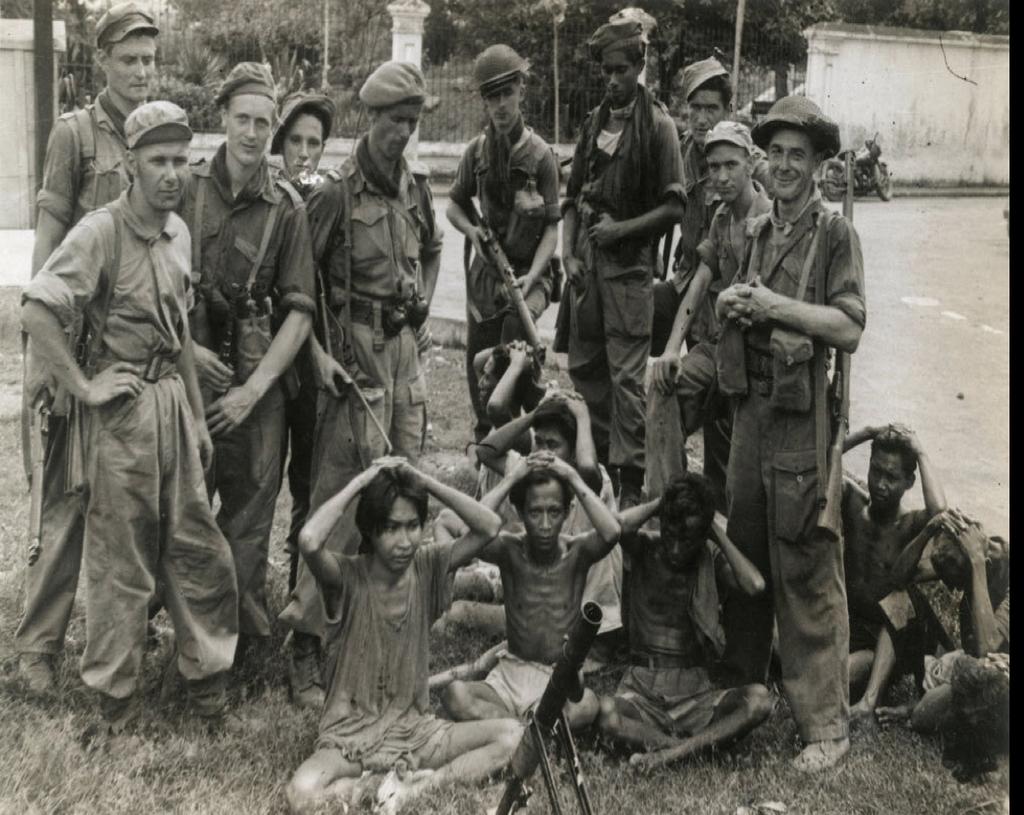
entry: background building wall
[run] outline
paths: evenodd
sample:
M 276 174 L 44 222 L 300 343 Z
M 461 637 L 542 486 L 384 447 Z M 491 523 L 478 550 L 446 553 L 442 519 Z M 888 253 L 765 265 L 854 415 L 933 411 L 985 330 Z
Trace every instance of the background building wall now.
M 843 147 L 858 147 L 877 131 L 885 160 L 897 184 L 958 185 L 1009 184 L 1009 37 L 838 24 L 819 24 L 807 29 L 808 51 L 806 94 L 839 123 Z

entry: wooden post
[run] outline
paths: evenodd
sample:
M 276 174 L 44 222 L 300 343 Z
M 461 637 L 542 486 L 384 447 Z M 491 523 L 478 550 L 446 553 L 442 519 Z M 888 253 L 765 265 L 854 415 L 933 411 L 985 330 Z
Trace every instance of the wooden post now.
M 552 15 L 553 31 L 553 64 L 554 118 L 554 144 L 560 143 L 560 107 L 559 84 L 558 50 L 558 19 L 556 15 Z
M 745 9 L 746 4 L 745 0 L 738 0 L 735 29 L 733 63 L 731 80 L 732 92 L 732 101 L 731 106 L 733 114 L 736 111 L 738 102 L 738 94 L 739 74 L 741 54 L 742 34 L 743 30 Z
M 47 144 L 54 120 L 54 66 L 53 13 L 51 0 L 34 0 L 33 17 L 33 34 L 35 101 L 36 123 L 35 133 L 36 139 L 36 183 L 41 185 Z
M 322 10 L 323 40 L 321 60 L 321 91 L 327 91 L 329 87 L 328 82 L 330 29 L 329 28 L 329 6 L 330 0 L 322 0 Z

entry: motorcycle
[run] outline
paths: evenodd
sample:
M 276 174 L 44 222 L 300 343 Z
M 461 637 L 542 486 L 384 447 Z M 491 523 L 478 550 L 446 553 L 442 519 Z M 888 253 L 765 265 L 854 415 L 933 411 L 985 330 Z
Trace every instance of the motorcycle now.
M 879 160 L 881 151 L 877 132 L 873 138 L 865 141 L 864 147 L 855 151 L 845 150 L 826 162 L 823 168 L 821 181 L 822 191 L 827 200 L 837 202 L 842 200 L 846 192 L 845 158 L 847 154 L 852 154 L 854 167 L 854 195 L 865 195 L 876 192 L 882 201 L 889 201 L 892 194 L 892 182 L 889 170 L 885 162 Z

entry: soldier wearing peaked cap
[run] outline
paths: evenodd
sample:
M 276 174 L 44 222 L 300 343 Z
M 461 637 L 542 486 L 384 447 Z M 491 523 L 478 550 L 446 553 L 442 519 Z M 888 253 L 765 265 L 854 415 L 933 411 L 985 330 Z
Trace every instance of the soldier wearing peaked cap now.
M 115 735 L 131 725 L 138 714 L 137 694 L 146 635 L 147 612 L 158 585 L 176 631 L 176 663 L 200 716 L 219 720 L 225 708 L 224 672 L 230 667 L 237 640 L 238 598 L 231 551 L 215 520 L 203 486 L 203 471 L 214 450 L 205 422 L 188 322 L 190 240 L 186 224 L 175 214 L 188 174 L 188 148 L 192 135 L 185 112 L 170 102 L 152 102 L 135 109 L 125 120 L 126 166 L 133 181 L 116 201 L 87 215 L 72 230 L 23 292 L 22 324 L 85 415 L 85 542 L 83 578 L 86 585 L 86 642 L 80 665 L 84 683 L 97 692 L 105 732 Z M 63 333 L 82 314 L 91 336 L 83 365 L 70 354 Z
M 475 79 L 489 118 L 484 132 L 471 140 L 460 161 L 456 177 L 449 194 L 451 202 L 446 215 L 454 227 L 465 234 L 475 254 L 466 270 L 467 310 L 467 378 L 476 418 L 475 436 L 479 442 L 492 428 L 481 399 L 473 360 L 479 351 L 527 336 L 503 291 L 500 274 L 485 258 L 473 197 L 479 198 L 482 215 L 494 231 L 514 269 L 532 318 L 536 321 L 547 307 L 553 286 L 550 265 L 557 243 L 557 224 L 560 220 L 558 163 L 550 146 L 525 124 L 521 110 L 529 64 L 507 45 L 491 45 L 475 59 Z
M 266 597 L 267 560 L 274 505 L 281 482 L 286 400 L 298 390 L 292 363 L 309 334 L 315 306 L 314 267 L 304 200 L 288 182 L 272 174 L 264 154 L 275 118 L 275 85 L 269 68 L 257 63 L 239 63 L 229 73 L 216 94 L 227 137 L 210 162 L 193 165 L 181 212 L 192 236 L 192 280 L 196 295 L 190 318 L 196 342 L 196 363 L 216 452 L 207 482 L 211 493 L 218 492 L 222 503 L 217 522 L 231 546 L 238 580 L 240 645 L 238 659 L 269 634 L 271 623 Z
M 97 27 L 97 58 L 108 82 L 93 104 L 61 116 L 55 123 L 48 140 L 41 187 L 38 194 L 32 266 L 35 275 L 75 224 L 87 213 L 115 200 L 128 185 L 125 157 L 128 147 L 124 130 L 126 116 L 146 101 L 154 74 L 154 60 L 158 30 L 151 15 L 132 2 L 115 5 L 100 18 Z M 61 650 L 75 597 L 81 557 L 83 523 L 79 496 L 65 494 L 64 483 L 69 427 L 66 400 L 51 403 L 44 478 L 40 558 L 26 574 L 25 610 L 15 637 L 21 672 L 30 688 L 41 693 L 54 689 L 52 658 Z M 44 387 L 52 396 L 56 390 L 52 373 L 37 359 L 29 342 L 25 349 L 25 371 L 23 427 L 28 430 L 27 409 Z M 78 341 L 82 325 L 68 327 L 72 345 Z
M 570 376 L 591 412 L 598 456 L 621 484 L 620 506 L 624 508 L 638 501 L 644 478 L 644 377 L 650 348 L 653 311 L 652 290 L 657 241 L 671 223 L 678 221 L 683 211 L 682 169 L 676 128 L 662 105 L 637 81 L 644 64 L 645 46 L 638 21 L 604 24 L 589 41 L 592 58 L 600 63 L 608 87 L 604 102 L 587 116 L 575 151 L 563 211 L 563 261 L 572 289 L 563 302 L 562 315 L 569 315 L 568 347 Z
M 442 231 L 435 220 L 433 201 L 424 165 L 407 162 L 402 153 L 416 129 L 427 93 L 421 71 L 414 64 L 390 61 L 373 70 L 358 93 L 369 114 L 369 128 L 338 171 L 330 171 L 309 197 L 308 208 L 315 257 L 325 286 L 317 334 L 310 339 L 315 377 L 321 390 L 311 475 L 310 513 L 332 498 L 392 444 L 394 453 L 415 462 L 421 451 L 425 427 L 427 393 L 418 350 L 439 269 Z M 307 706 L 323 696 L 317 656 L 326 625 L 325 603 L 315 578 L 305 562 L 300 562 L 296 586 L 280 619 L 293 629 L 292 678 L 293 701 Z M 332 530 L 327 549 L 339 555 L 355 554 L 361 539 L 355 525 L 355 507 L 351 507 Z M 367 401 L 365 405 L 346 384 L 355 381 Z M 367 404 L 379 421 L 367 415 Z
M 866 319 L 862 255 L 854 225 L 825 207 L 813 178 L 821 161 L 839 149 L 838 128 L 810 99 L 791 96 L 778 100 L 752 133 L 755 143 L 767 151 L 776 196 L 771 211 L 751 221 L 747 257 L 733 284 L 717 295 L 716 312 L 723 325 L 718 351 L 719 385 L 736 398 L 728 472 L 728 536 L 769 579 L 765 598 L 738 600 L 726 615 L 727 663 L 742 678 L 764 679 L 771 648 L 773 615 L 777 621 L 784 690 L 806 747 L 793 763 L 799 770 L 816 771 L 832 766 L 848 749 L 848 619 L 841 541 L 830 540 L 817 529 L 818 506 L 826 484 L 825 456 L 834 431 L 829 420 L 827 382 L 828 356 L 834 350 L 852 353 L 857 347 Z

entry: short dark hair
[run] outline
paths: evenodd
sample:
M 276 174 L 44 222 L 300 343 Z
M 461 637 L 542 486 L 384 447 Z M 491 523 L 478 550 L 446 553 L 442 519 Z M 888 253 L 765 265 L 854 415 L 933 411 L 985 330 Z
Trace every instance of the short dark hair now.
M 572 493 L 567 483 L 553 471 L 545 468 L 531 470 L 510 489 L 509 500 L 518 512 L 522 514 L 524 510 L 527 493 L 530 487 L 537 486 L 553 482 L 559 484 L 562 494 L 562 502 L 563 508 L 568 508 L 572 498 Z
M 677 524 L 691 517 L 699 518 L 703 529 L 710 530 L 715 514 L 715 503 L 714 490 L 709 479 L 701 474 L 688 471 L 674 476 L 663 493 L 660 509 L 662 528 L 669 524 Z
M 892 428 L 886 428 L 874 437 L 871 447 L 871 455 L 875 455 L 875 451 L 899 455 L 905 476 L 912 476 L 917 468 L 918 458 L 906 437 Z
M 361 492 L 355 515 L 355 524 L 361 536 L 359 553 L 369 553 L 373 549 L 373 537 L 380 533 L 396 500 L 401 497 L 409 500 L 415 507 L 421 526 L 426 521 L 428 509 L 428 495 L 426 491 L 412 482 L 408 476 L 399 470 L 387 469 L 380 471 Z
M 572 413 L 564 403 L 550 400 L 539 405 L 534 412 L 532 425 L 534 429 L 541 428 L 553 428 L 563 436 L 571 449 L 575 449 L 577 438 L 577 425 L 576 420 Z
M 732 90 L 731 83 L 728 77 L 720 74 L 710 78 L 695 88 L 689 95 L 686 101 L 699 91 L 704 90 L 713 91 L 719 94 L 723 108 L 728 108 L 732 99 Z

